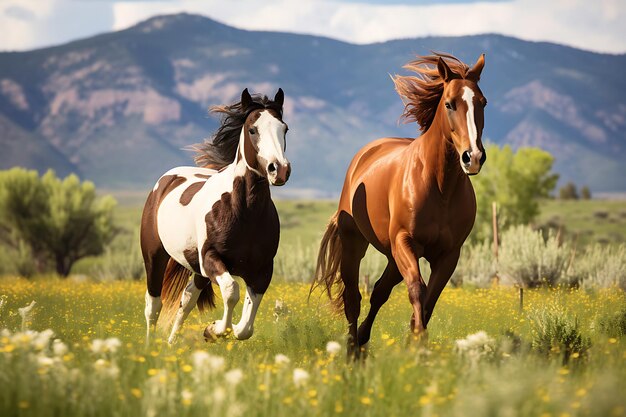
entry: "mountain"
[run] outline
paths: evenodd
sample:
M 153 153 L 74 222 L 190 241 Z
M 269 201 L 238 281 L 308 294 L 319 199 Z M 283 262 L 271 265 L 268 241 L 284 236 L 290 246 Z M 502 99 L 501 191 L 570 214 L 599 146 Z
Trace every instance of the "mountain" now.
M 397 123 L 403 106 L 388 75 L 405 72 L 400 68 L 417 53 L 425 54 L 431 50 L 451 52 L 471 65 L 483 51 L 488 59 L 480 85 L 488 100 L 484 140 L 516 147 L 525 145 L 540 146 L 556 155 L 556 171 L 566 180 L 588 185 L 595 191 L 626 191 L 626 182 L 620 168 L 626 157 L 626 79 L 621 72 L 626 65 L 626 55 L 598 54 L 548 43 L 529 42 L 497 35 L 408 39 L 365 45 L 355 45 L 317 36 L 239 30 L 200 16 L 182 14 L 152 18 L 128 29 L 53 47 L 25 52 L 0 53 L 0 169 L 18 165 L 44 170 L 52 167 L 62 176 L 72 171 L 109 189 L 148 188 L 170 167 L 192 163 L 191 154 L 181 148 L 210 136 L 217 126 L 217 119 L 206 116 L 209 105 L 229 103 L 238 98 L 242 88 L 272 96 L 280 85 L 286 92 L 285 119 L 290 127 L 287 150 L 294 172 L 285 192 L 334 196 L 340 189 L 348 162 L 358 147 L 380 136 L 417 136 L 417 126 Z

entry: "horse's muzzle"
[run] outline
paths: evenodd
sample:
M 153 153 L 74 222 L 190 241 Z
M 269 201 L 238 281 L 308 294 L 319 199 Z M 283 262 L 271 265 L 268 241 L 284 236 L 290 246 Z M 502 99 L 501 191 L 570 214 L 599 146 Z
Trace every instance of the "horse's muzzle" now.
M 283 163 L 273 162 L 268 165 L 267 170 L 269 180 L 272 185 L 281 186 L 285 184 L 289 178 L 291 173 L 291 167 L 289 162 Z

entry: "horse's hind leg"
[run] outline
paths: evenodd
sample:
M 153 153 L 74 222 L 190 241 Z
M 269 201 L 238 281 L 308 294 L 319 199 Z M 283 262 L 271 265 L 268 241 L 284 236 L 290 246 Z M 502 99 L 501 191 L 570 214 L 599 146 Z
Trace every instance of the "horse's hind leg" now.
M 368 243 L 358 229 L 352 217 L 347 215 L 339 217 L 339 231 L 342 247 L 340 274 L 344 285 L 343 298 L 345 316 L 349 324 L 348 352 L 348 356 L 359 357 L 360 353 L 357 338 L 357 324 L 360 311 L 361 296 L 358 285 L 359 281 L 359 269 L 360 263 L 366 252 Z
M 399 272 L 393 259 L 390 259 L 383 273 L 375 285 L 372 294 L 370 301 L 370 309 L 367 316 L 358 329 L 358 343 L 360 347 L 364 345 L 369 341 L 373 323 L 378 312 L 382 306 L 388 299 L 393 288 L 403 280 L 402 276 Z
M 166 267 L 170 257 L 161 245 L 160 247 L 150 253 L 145 252 L 144 258 L 147 280 L 147 290 L 145 296 L 145 308 L 144 312 L 147 326 L 146 335 L 146 343 L 148 343 L 150 335 L 151 328 L 155 328 L 157 323 L 162 306 L 161 295 L 163 279 Z
M 170 345 L 174 343 L 177 334 L 186 319 L 197 304 L 200 294 L 205 287 L 210 284 L 208 279 L 200 275 L 195 274 L 193 279 L 189 280 L 188 284 L 184 290 L 181 297 L 180 306 L 176 314 L 171 332 L 168 341 Z

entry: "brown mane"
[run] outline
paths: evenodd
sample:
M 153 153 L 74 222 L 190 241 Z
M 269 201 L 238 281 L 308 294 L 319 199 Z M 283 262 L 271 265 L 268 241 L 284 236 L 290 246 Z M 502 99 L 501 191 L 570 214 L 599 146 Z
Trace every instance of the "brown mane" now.
M 196 153 L 194 160 L 198 166 L 210 168 L 218 170 L 232 163 L 235 157 L 238 147 L 241 129 L 250 113 L 258 109 L 274 109 L 282 118 L 282 106 L 265 96 L 259 95 L 253 95 L 251 104 L 244 108 L 240 101 L 231 105 L 222 105 L 210 107 L 209 112 L 222 115 L 221 124 L 213 136 L 213 140 L 206 140 L 200 143 L 189 146 L 188 149 Z
M 433 121 L 444 87 L 444 80 L 440 77 L 437 67 L 438 58 L 443 58 L 452 71 L 465 79 L 470 68 L 457 58 L 449 54 L 433 52 L 433 55 L 425 56 L 419 56 L 402 68 L 415 72 L 418 76 L 398 76 L 392 77 L 397 92 L 405 103 L 405 107 L 401 119 L 404 123 L 417 122 L 422 132 L 427 131 Z

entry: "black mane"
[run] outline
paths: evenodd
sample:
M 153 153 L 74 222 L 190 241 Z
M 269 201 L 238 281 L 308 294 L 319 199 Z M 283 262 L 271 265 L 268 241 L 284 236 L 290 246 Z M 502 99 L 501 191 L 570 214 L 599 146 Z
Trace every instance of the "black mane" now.
M 218 113 L 222 114 L 221 125 L 213 136 L 212 140 L 206 140 L 202 143 L 193 145 L 189 148 L 197 154 L 194 159 L 197 165 L 218 170 L 232 163 L 236 155 L 240 136 L 240 132 L 247 118 L 251 112 L 261 109 L 272 109 L 278 112 L 282 117 L 282 106 L 263 95 L 256 94 L 252 96 L 252 102 L 244 109 L 240 101 L 231 105 L 212 106 L 209 111 L 212 113 Z

